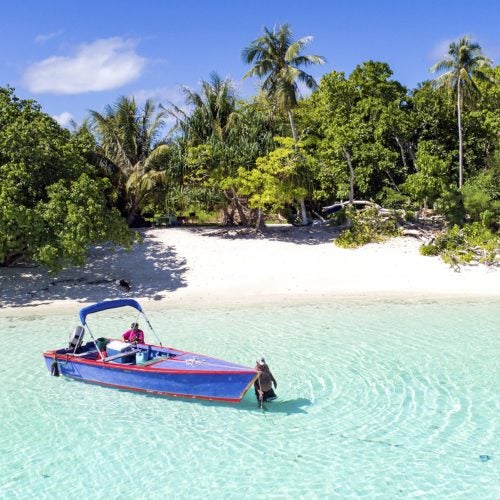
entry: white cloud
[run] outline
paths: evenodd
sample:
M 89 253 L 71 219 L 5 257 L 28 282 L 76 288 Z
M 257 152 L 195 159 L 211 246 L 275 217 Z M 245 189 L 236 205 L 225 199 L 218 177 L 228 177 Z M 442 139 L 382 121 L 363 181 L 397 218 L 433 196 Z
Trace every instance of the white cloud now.
M 152 89 L 143 89 L 133 92 L 132 95 L 137 102 L 142 104 L 148 99 L 153 99 L 158 104 L 160 103 L 167 107 L 170 102 L 180 106 L 184 101 L 184 96 L 179 85 L 175 87 L 160 87 Z
M 429 60 L 434 61 L 434 62 L 443 59 L 448 53 L 449 46 L 455 39 L 447 39 L 438 42 L 430 51 L 428 55 Z
M 70 126 L 72 119 L 73 121 L 73 115 L 68 112 L 64 112 L 60 114 L 51 116 L 63 127 L 69 128 L 68 127 Z
M 75 94 L 108 90 L 120 87 L 134 80 L 140 76 L 146 64 L 146 59 L 138 55 L 135 51 L 136 42 L 116 37 L 107 39 L 99 39 L 91 43 L 79 46 L 74 55 L 69 57 L 54 56 L 34 64 L 25 71 L 23 79 L 24 84 L 30 91 L 38 93 Z
M 34 40 L 36 44 L 42 44 L 46 42 L 51 39 L 55 38 L 61 35 L 64 31 L 65 30 L 57 30 L 59 31 L 49 33 L 47 34 L 41 34 L 36 36 Z

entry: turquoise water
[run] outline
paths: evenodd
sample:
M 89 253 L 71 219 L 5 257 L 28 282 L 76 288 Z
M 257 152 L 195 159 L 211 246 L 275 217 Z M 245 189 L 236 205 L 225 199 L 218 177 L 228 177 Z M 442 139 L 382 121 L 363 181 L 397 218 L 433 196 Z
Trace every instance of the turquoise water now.
M 4 356 L 0 371 L 4 379 L 0 395 L 0 498 L 252 498 L 258 495 L 268 498 L 500 498 L 500 308 L 495 301 L 375 301 L 345 300 L 317 305 L 275 305 L 152 312 L 149 316 L 166 345 L 217 356 L 253 366 L 256 357 L 264 353 L 278 382 L 279 399 L 260 411 L 250 391 L 239 405 L 196 402 L 148 396 L 94 386 L 48 375 L 40 352 L 66 343 L 77 314 L 70 316 L 41 315 L 0 317 Z M 118 336 L 130 320 L 128 315 L 109 315 L 97 322 L 90 320 L 94 330 L 113 326 Z

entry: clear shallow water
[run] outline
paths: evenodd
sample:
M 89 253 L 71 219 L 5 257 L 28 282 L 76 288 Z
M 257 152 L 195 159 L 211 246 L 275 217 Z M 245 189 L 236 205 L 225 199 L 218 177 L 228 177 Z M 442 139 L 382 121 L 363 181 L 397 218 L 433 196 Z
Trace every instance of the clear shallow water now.
M 0 401 L 0 498 L 247 498 L 257 495 L 273 498 L 377 497 L 382 498 L 496 498 L 500 497 L 500 307 L 495 301 L 443 302 L 342 300 L 330 304 L 165 311 L 148 314 L 165 345 L 204 353 L 251 365 L 259 354 L 265 354 L 278 382 L 279 401 L 267 404 L 267 412 L 259 409 L 250 390 L 239 406 L 162 398 L 103 388 L 48 375 L 40 352 L 65 343 L 77 314 L 66 316 L 24 316 L 0 317 L 0 330 L 4 347 Z M 95 334 L 109 326 L 118 336 L 134 316 L 105 314 L 98 320 L 89 319 Z

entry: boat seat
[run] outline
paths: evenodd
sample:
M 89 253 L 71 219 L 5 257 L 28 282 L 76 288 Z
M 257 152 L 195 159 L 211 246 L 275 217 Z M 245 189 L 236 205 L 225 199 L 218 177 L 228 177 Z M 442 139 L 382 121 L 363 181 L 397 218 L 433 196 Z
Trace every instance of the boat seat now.
M 118 359 L 122 357 L 130 355 L 135 354 L 142 351 L 142 349 L 137 348 L 129 351 L 123 352 L 104 358 L 104 359 L 105 362 L 110 361 L 114 361 L 112 360 Z

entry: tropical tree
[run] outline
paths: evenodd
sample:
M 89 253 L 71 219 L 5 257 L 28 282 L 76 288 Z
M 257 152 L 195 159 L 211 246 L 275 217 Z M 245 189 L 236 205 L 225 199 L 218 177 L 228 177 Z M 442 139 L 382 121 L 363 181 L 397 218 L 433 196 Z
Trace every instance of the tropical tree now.
M 243 62 L 254 65 L 243 77 L 255 76 L 259 78 L 264 78 L 262 88 L 269 97 L 274 100 L 281 109 L 288 115 L 295 144 L 299 141 L 293 114 L 293 108 L 297 105 L 299 94 L 298 82 L 303 83 L 308 89 L 315 89 L 318 85 L 313 77 L 301 69 L 301 67 L 324 63 L 326 59 L 317 55 L 301 55 L 302 50 L 314 39 L 309 35 L 294 41 L 290 26 L 286 23 L 282 25 L 275 26 L 273 31 L 264 26 L 264 34 L 252 42 L 250 46 L 245 48 L 242 53 Z M 308 222 L 303 199 L 301 201 L 303 224 Z
M 200 201 L 200 193 L 205 200 L 221 205 L 224 198 L 220 184 L 221 180 L 238 167 L 237 158 L 233 153 L 231 146 L 231 140 L 237 120 L 237 94 L 234 84 L 229 78 L 224 79 L 214 72 L 210 75 L 208 80 L 201 80 L 201 91 L 197 92 L 184 85 L 183 90 L 187 111 L 171 103 L 165 111 L 176 119 L 176 124 L 171 132 L 175 141 L 183 148 L 183 162 L 184 172 L 182 189 L 176 192 L 182 192 L 182 197 L 175 196 L 177 200 L 183 199 L 183 206 L 186 206 L 187 199 L 191 196 L 191 205 L 198 205 Z M 168 196 L 173 199 L 172 192 Z M 219 196 L 215 193 L 219 190 Z
M 177 119 L 177 126 L 189 140 L 191 145 L 198 145 L 209 140 L 222 141 L 226 139 L 235 120 L 235 113 L 237 98 L 236 90 L 234 84 L 229 78 L 224 79 L 214 72 L 209 75 L 209 80 L 201 80 L 201 92 L 196 92 L 186 86 L 182 87 L 187 106 L 192 109 L 189 115 L 179 107 L 173 104 L 165 111 Z
M 404 89 L 398 82 L 390 80 L 392 73 L 387 64 L 370 61 L 357 67 L 347 79 L 342 72 L 333 71 L 322 78 L 318 89 L 307 102 L 308 114 L 317 137 L 316 156 L 321 159 L 320 184 L 330 200 L 332 196 L 346 198 L 352 203 L 356 195 L 379 199 L 388 188 L 398 192 L 397 182 L 403 179 L 404 173 L 398 165 L 398 150 L 402 149 L 403 132 L 401 123 L 391 128 L 388 124 L 386 117 L 405 97 Z M 393 139 L 394 135 L 401 138 L 401 149 Z
M 452 42 L 449 46 L 448 53 L 446 57 L 431 67 L 431 72 L 446 71 L 435 79 L 436 86 L 445 86 L 456 93 L 456 100 L 458 129 L 459 151 L 459 188 L 461 188 L 463 183 L 463 154 L 462 119 L 463 106 L 465 101 L 472 102 L 479 94 L 479 90 L 473 78 L 480 80 L 487 78 L 483 71 L 486 68 L 491 64 L 491 60 L 483 55 L 479 44 L 471 41 L 470 36 L 464 36 L 456 42 Z
M 207 81 L 202 80 L 200 91 L 195 91 L 187 87 L 183 88 L 187 110 L 172 104 L 165 110 L 177 120 L 172 132 L 173 141 L 182 147 L 184 172 L 182 191 L 184 200 L 192 194 L 192 205 L 198 205 L 201 193 L 205 193 L 204 199 L 213 204 L 208 210 L 222 209 L 226 221 L 240 223 L 246 225 L 252 223 L 246 198 L 237 194 L 235 186 L 225 182 L 227 178 L 234 178 L 239 167 L 254 168 L 256 158 L 266 154 L 276 146 L 272 136 L 282 134 L 283 122 L 271 108 L 267 100 L 259 97 L 248 102 L 238 100 L 234 83 L 229 79 L 223 79 L 213 72 Z
M 79 265 L 85 262 L 89 245 L 108 242 L 130 247 L 131 235 L 124 221 L 117 210 L 109 208 L 109 191 L 111 186 L 108 180 L 96 178 L 95 171 L 85 157 L 86 151 L 69 131 L 60 127 L 51 117 L 44 113 L 35 101 L 18 99 L 10 88 L 0 88 L 0 235 L 0 266 L 12 266 L 25 262 L 37 262 L 54 271 L 68 265 Z
M 164 187 L 165 175 L 163 168 L 169 155 L 169 147 L 160 140 L 160 136 L 166 114 L 164 110 L 157 111 L 156 107 L 152 100 L 147 100 L 142 109 L 138 106 L 133 98 L 121 97 L 114 106 L 106 106 L 104 114 L 91 110 L 90 115 L 98 146 L 98 153 L 103 156 L 105 160 L 114 166 L 118 172 L 118 178 L 116 188 L 123 193 L 128 224 L 132 225 L 142 207 L 154 198 L 155 194 Z
M 266 208 L 270 208 L 274 210 L 279 210 L 305 196 L 306 191 L 297 180 L 310 168 L 313 161 L 301 143 L 295 143 L 291 137 L 276 137 L 277 148 L 265 156 L 257 158 L 255 168 L 250 171 L 240 166 L 237 177 L 225 180 L 229 186 L 236 186 L 238 193 L 247 196 L 250 207 L 258 211 L 255 221 L 257 230 L 263 230 L 263 213 Z

